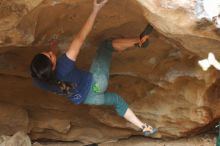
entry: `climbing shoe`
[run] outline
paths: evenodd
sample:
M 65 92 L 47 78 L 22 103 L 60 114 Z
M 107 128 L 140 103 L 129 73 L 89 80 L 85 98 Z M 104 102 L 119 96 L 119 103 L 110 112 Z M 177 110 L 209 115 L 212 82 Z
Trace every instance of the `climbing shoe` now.
M 140 35 L 140 42 L 135 44 L 136 47 L 141 48 L 146 48 L 149 44 L 149 35 L 153 30 L 153 28 L 149 23 L 144 30 Z
M 142 127 L 142 131 L 144 135 L 145 136 L 149 136 L 154 134 L 158 132 L 158 129 L 157 128 L 153 128 L 149 125 L 148 125 L 145 123 Z

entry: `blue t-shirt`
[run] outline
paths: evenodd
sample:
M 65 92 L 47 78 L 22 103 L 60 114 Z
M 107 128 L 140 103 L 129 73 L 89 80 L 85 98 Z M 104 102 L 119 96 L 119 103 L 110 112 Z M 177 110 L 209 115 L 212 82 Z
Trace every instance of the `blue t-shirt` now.
M 74 61 L 73 61 L 66 56 L 66 54 L 62 54 L 58 59 L 56 63 L 56 67 L 55 72 L 56 78 L 59 80 L 68 82 L 75 86 L 74 88 L 71 92 L 70 90 L 70 94 L 66 95 L 70 100 L 76 104 L 80 104 L 86 97 L 90 89 L 92 81 L 92 74 L 89 72 L 83 71 L 77 68 L 77 67 Z M 48 84 L 44 82 L 34 79 L 33 80 L 34 84 L 41 88 L 45 89 L 60 95 L 64 95 L 57 86 Z

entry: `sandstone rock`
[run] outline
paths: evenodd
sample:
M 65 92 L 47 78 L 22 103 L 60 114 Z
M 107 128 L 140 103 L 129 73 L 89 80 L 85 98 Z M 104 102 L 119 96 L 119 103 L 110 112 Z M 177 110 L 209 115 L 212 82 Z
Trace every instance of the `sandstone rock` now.
M 119 94 L 128 102 L 130 106 L 141 120 L 159 128 L 159 133 L 154 137 L 161 138 L 174 138 L 187 137 L 191 135 L 199 134 L 215 126 L 215 122 L 220 119 L 219 84 L 219 73 L 212 68 L 205 72 L 203 72 L 197 63 L 201 56 L 206 56 L 208 51 L 212 51 L 218 54 L 217 50 L 219 43 L 219 36 L 214 32 L 216 28 L 212 22 L 208 25 L 198 25 L 197 18 L 191 17 L 195 13 L 191 11 L 194 4 L 189 1 L 178 1 L 152 0 L 146 1 L 138 0 L 144 7 L 145 15 L 150 22 L 156 29 L 151 36 L 151 45 L 146 49 L 133 49 L 120 53 L 114 53 L 112 61 L 110 84 L 109 90 Z M 58 1 L 50 0 L 46 0 L 41 3 L 38 1 L 32 5 L 30 1 L 20 1 L 28 5 L 28 10 L 22 13 L 21 18 L 11 18 L 11 15 L 4 15 L 4 19 L 12 19 L 13 25 L 8 22 L 8 31 L 6 33 L 0 32 L 0 36 L 8 37 L 14 41 L 2 41 L 2 46 L 14 45 L 18 46 L 31 44 L 34 46 L 28 47 L 2 47 L 0 50 L 0 76 L 1 102 L 23 107 L 26 111 L 20 110 L 22 114 L 11 114 L 11 108 L 6 110 L 10 116 L 9 120 L 11 124 L 2 118 L 2 133 L 8 133 L 12 134 L 21 129 L 25 129 L 33 140 L 47 138 L 45 139 L 68 141 L 80 141 L 84 143 L 96 143 L 110 141 L 116 141 L 121 138 L 127 138 L 133 135 L 143 135 L 134 126 L 117 116 L 113 108 L 105 106 L 87 106 L 83 105 L 77 106 L 72 104 L 65 98 L 36 88 L 32 86 L 29 70 L 29 64 L 34 54 L 47 50 L 48 44 L 51 39 L 56 38 L 59 42 L 60 52 L 64 52 L 72 38 L 78 31 L 92 8 L 92 4 L 87 0 L 83 1 L 79 0 L 62 0 Z M 83 47 L 77 63 L 78 67 L 88 70 L 90 64 L 95 54 L 95 50 L 102 40 L 109 37 L 129 37 L 138 36 L 147 23 L 139 5 L 132 0 L 111 0 L 104 10 L 103 9 L 99 16 L 91 34 Z M 24 32 L 28 37 L 9 35 L 10 32 L 15 33 Z M 18 117 L 19 121 L 15 123 L 10 118 Z M 4 127 L 13 127 L 14 131 L 5 130 Z M 8 1 L 3 1 L 4 4 L 13 4 L 16 2 Z M 16 31 L 12 28 L 16 26 Z M 28 116 L 23 113 L 28 112 Z M 161 34 L 157 33 L 158 30 Z
M 18 132 L 16 133 L 12 136 L 11 137 L 9 136 L 1 136 L 0 139 L 0 145 L 3 146 L 31 146 L 31 143 L 30 138 L 24 133 L 22 132 Z
M 146 139 L 142 138 L 132 138 L 128 140 L 123 140 L 116 142 L 112 142 L 108 143 L 100 144 L 100 146 L 120 146 L 124 145 L 129 146 L 199 146 L 203 145 L 204 146 L 208 146 L 215 145 L 215 137 L 205 136 L 196 136 L 198 137 L 191 138 L 187 138 L 175 140 L 167 140 L 163 141 L 159 140 Z
M 191 138 L 186 138 L 175 140 L 164 140 L 166 141 L 160 140 L 156 140 L 140 137 L 134 137 L 127 139 L 122 140 L 114 141 L 103 143 L 97 144 L 100 146 L 125 146 L 123 145 L 130 146 L 166 146 L 164 145 L 173 146 L 208 146 L 215 145 L 216 143 L 216 139 L 213 135 L 209 136 L 205 135 L 200 135 L 202 136 L 198 136 Z M 84 146 L 84 145 L 79 143 L 73 142 L 74 143 L 64 142 L 41 142 L 39 143 L 33 144 L 33 146 Z
M 19 24 L 23 17 L 27 14 L 41 2 L 43 1 L 41 0 L 32 1 L 30 0 L 19 0 L 15 1 L 11 0 L 2 0 L 0 4 L 0 46 L 4 46 L 15 45 L 15 46 L 24 45 L 30 44 L 33 40 L 33 34 L 29 33 L 23 32 L 17 29 L 18 24 Z
M 28 128 L 29 120 L 27 111 L 21 107 L 16 106 L 2 102 L 0 104 L 0 110 L 1 114 L 0 119 L 0 130 L 1 136 L 2 134 L 11 135 L 17 132 L 18 131 L 28 132 Z
M 33 146 L 85 146 L 81 143 L 77 142 L 49 142 L 41 143 L 43 142 L 37 143 L 37 142 L 32 145 Z
M 149 22 L 161 33 L 165 36 L 169 38 L 171 42 L 179 47 L 189 50 L 191 52 L 197 54 L 195 55 L 206 57 L 209 52 L 214 52 L 220 58 L 219 48 L 220 40 L 220 36 L 218 28 L 216 28 L 215 23 L 211 21 L 208 16 L 202 15 L 214 10 L 219 5 L 217 1 L 208 1 L 194 0 L 196 1 L 186 0 L 177 1 L 173 0 L 172 1 L 164 0 L 151 0 L 147 1 L 143 0 L 136 0 L 144 7 L 145 15 Z M 210 9 L 204 9 L 200 10 L 199 11 L 200 7 L 204 8 L 205 2 L 209 2 Z M 215 7 L 211 7 L 213 3 Z M 215 15 L 217 16 L 218 10 Z M 213 16 L 214 18 L 214 13 Z

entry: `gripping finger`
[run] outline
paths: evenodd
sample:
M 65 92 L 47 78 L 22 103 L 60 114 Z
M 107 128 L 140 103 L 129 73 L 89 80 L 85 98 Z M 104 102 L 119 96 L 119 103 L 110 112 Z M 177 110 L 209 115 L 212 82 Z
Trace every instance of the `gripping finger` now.
M 96 4 L 103 5 L 109 1 L 107 0 L 100 0 L 98 1 L 96 0 Z

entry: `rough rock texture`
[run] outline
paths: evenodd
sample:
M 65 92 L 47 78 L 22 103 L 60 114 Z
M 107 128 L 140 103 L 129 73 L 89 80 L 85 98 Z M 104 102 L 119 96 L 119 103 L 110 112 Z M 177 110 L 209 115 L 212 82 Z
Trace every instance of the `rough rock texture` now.
M 144 138 L 136 137 L 131 138 L 117 141 L 108 142 L 97 145 L 100 146 L 212 146 L 216 145 L 216 140 L 214 137 L 210 136 L 195 136 L 197 137 L 190 138 L 186 138 L 175 140 L 158 140 L 148 139 Z M 38 143 L 34 143 L 33 146 L 84 146 L 84 145 L 77 142 L 72 143 L 70 142 L 40 142 Z
M 170 41 L 179 47 L 186 49 L 194 53 L 199 56 L 206 57 L 209 51 L 213 51 L 219 58 L 220 56 L 219 48 L 220 42 L 220 36 L 219 29 L 217 29 L 214 22 L 204 15 L 204 14 L 220 6 L 216 6 L 218 1 L 210 1 L 210 4 L 214 3 L 214 6 L 210 7 L 210 10 L 204 9 L 203 2 L 208 2 L 208 0 L 182 0 L 178 1 L 172 0 L 136 0 L 144 7 L 145 15 L 149 22 L 153 24 L 156 29 L 161 33 L 170 39 Z
M 121 53 L 114 53 L 112 61 L 111 74 L 109 90 L 120 94 L 129 104 L 134 111 L 143 121 L 159 128 L 159 133 L 154 137 L 163 138 L 167 137 L 172 138 L 187 137 L 204 132 L 215 126 L 216 122 L 220 119 L 220 102 L 219 94 L 220 86 L 219 73 L 212 68 L 206 72 L 202 71 L 197 62 L 200 56 L 206 56 L 208 51 L 208 47 L 219 56 L 216 50 L 219 43 L 219 36 L 214 31 L 215 27 L 211 25 L 196 29 L 196 22 L 188 18 L 188 7 L 180 9 L 177 2 L 174 9 L 166 6 L 170 4 L 165 1 L 153 0 L 145 1 L 138 0 L 144 7 L 145 12 L 141 11 L 141 5 L 132 0 L 111 0 L 105 8 L 100 12 L 93 30 L 83 47 L 77 63 L 80 68 L 88 69 L 95 54 L 95 50 L 100 42 L 104 39 L 110 37 L 129 37 L 138 36 L 147 23 L 146 16 L 156 29 L 153 33 L 150 39 L 151 43 L 148 49 L 139 49 L 135 48 Z M 18 108 L 19 114 L 9 114 L 9 117 L 19 117 L 18 123 L 11 123 L 11 118 L 0 119 L 0 127 L 6 123 L 8 127 L 15 126 L 13 129 L 9 128 L 9 131 L 0 129 L 1 134 L 11 134 L 18 130 L 26 131 L 33 140 L 40 139 L 47 139 L 67 141 L 80 141 L 84 143 L 101 142 L 126 138 L 132 135 L 142 135 L 142 133 L 137 131 L 132 125 L 116 115 L 116 113 L 112 107 L 102 106 L 88 106 L 84 105 L 76 106 L 71 103 L 64 97 L 57 96 L 51 93 L 33 87 L 29 72 L 29 64 L 34 54 L 46 50 L 51 39 L 57 38 L 59 42 L 59 52 L 64 51 L 72 38 L 78 31 L 92 9 L 92 2 L 89 0 L 62 0 L 58 1 L 52 0 L 37 1 L 33 2 L 29 0 L 21 0 L 20 3 L 28 7 L 28 11 L 19 10 L 19 17 L 10 9 L 0 9 L 9 12 L 0 18 L 0 23 L 8 19 L 2 27 L 7 31 L 0 31 L 0 36 L 8 37 L 10 41 L 2 40 L 0 51 L 0 88 L 1 90 L 0 103 L 4 104 L 6 112 Z M 0 6 L 15 4 L 15 1 L 0 1 Z M 19 33 L 18 37 L 13 34 Z M 10 26 L 14 27 L 6 28 Z
M 1 0 L 0 5 L 0 46 L 17 45 L 15 46 L 30 44 L 33 40 L 33 34 L 29 33 L 27 33 L 18 29 L 18 27 L 21 20 L 22 22 L 23 17 L 32 11 L 38 4 L 44 0 L 36 0 L 32 1 L 28 0 L 15 0 L 17 1 L 11 0 Z
M 11 137 L 9 136 L 1 136 L 0 139 L 0 145 L 3 146 L 31 146 L 31 142 L 30 138 L 24 133 L 22 132 L 18 132 L 16 133 L 12 136 Z
M 132 138 L 128 140 L 123 140 L 116 142 L 111 142 L 98 145 L 101 146 L 212 146 L 216 145 L 216 140 L 214 137 L 210 136 L 195 136 L 197 137 L 186 138 L 175 140 L 157 140 L 142 138 Z
M 27 111 L 21 107 L 16 106 L 1 102 L 0 105 L 0 133 L 3 134 L 11 135 L 17 132 L 18 131 L 22 131 L 26 133 L 29 132 L 28 129 L 29 120 Z

